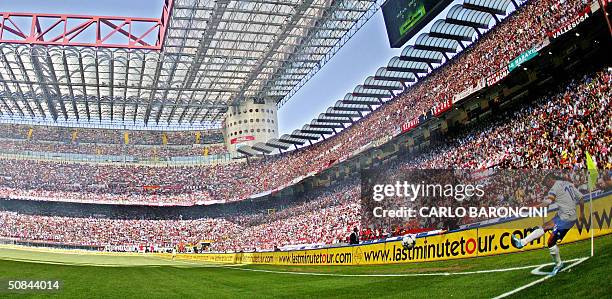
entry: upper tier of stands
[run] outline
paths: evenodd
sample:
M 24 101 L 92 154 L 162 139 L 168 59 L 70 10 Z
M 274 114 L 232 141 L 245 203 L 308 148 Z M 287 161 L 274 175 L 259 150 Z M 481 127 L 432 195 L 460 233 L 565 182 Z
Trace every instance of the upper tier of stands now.
M 56 126 L 31 125 L 15 124 L 0 124 L 0 135 L 3 138 L 21 140 L 29 140 L 35 142 L 42 141 L 62 143 L 79 144 L 83 143 L 92 144 L 100 144 L 107 145 L 111 144 L 124 145 L 128 144 L 135 145 L 186 145 L 223 143 L 223 137 L 220 130 L 195 131 L 161 131 L 139 130 L 126 130 L 94 128 L 72 128 Z
M 33 158 L 43 158 L 50 155 L 59 154 L 66 160 L 79 160 L 75 158 L 104 161 L 132 161 L 161 159 L 166 160 L 177 157 L 195 157 L 222 156 L 228 159 L 228 153 L 223 142 L 223 136 L 220 130 L 196 131 L 126 131 L 114 129 L 84 128 L 73 128 L 49 126 L 13 124 L 0 124 L 0 153 L 18 155 L 28 154 Z

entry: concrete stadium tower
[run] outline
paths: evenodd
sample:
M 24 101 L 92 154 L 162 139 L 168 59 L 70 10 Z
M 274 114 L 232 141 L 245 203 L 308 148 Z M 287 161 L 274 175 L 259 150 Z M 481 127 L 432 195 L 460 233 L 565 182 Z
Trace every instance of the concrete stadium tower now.
M 260 142 L 265 142 L 272 138 L 278 138 L 277 108 L 276 103 L 270 100 L 257 99 L 255 100 L 248 100 L 237 106 L 230 106 L 226 115 L 224 126 L 225 142 L 228 150 L 232 153 L 236 153 L 237 149 L 243 146 L 247 145 L 251 146 Z

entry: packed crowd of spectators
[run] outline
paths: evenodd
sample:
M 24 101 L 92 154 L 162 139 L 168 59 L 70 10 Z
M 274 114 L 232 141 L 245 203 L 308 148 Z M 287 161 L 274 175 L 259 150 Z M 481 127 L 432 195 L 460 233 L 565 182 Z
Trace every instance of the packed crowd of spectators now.
M 196 220 L 116 220 L 92 218 L 75 218 L 23 215 L 10 212 L 0 212 L 0 236 L 4 237 L 86 245 L 161 245 L 197 242 L 201 240 L 214 240 L 211 250 L 220 251 L 267 249 L 290 244 L 326 244 L 344 241 L 352 227 L 360 225 L 362 229 L 360 235 L 362 240 L 382 238 L 427 229 L 436 229 L 440 227 L 414 222 L 404 226 L 381 227 L 364 225 L 360 220 L 359 185 L 354 179 L 346 183 L 313 194 L 311 199 L 278 211 L 253 213 L 227 218 L 211 218 Z M 593 153 L 598 153 L 597 159 L 607 170 L 611 169 L 609 151 L 612 137 L 610 107 L 612 71 L 606 70 L 568 83 L 562 91 L 541 98 L 526 106 L 519 106 L 516 110 L 500 116 L 496 120 L 477 124 L 457 136 L 452 136 L 417 153 L 394 162 L 395 166 L 387 166 L 393 173 L 395 169 L 452 168 L 477 168 L 488 163 L 487 157 L 498 157 L 497 152 L 506 152 L 493 168 L 555 168 L 566 166 L 573 168 L 581 163 L 582 149 L 587 149 Z M 544 191 L 504 184 L 512 190 L 501 190 L 513 200 L 526 204 L 532 203 Z M 522 149 L 532 149 L 537 155 Z M 112 172 L 111 176 L 121 176 Z
M 428 150 L 412 158 L 406 167 L 425 169 L 455 168 L 478 169 L 495 167 L 506 168 L 583 168 L 585 151 L 592 153 L 602 168 L 612 169 L 612 160 L 609 154 L 612 137 L 609 121 L 612 117 L 610 106 L 612 75 L 609 69 L 568 83 L 563 90 L 543 97 L 512 112 L 506 112 L 490 122 L 470 127 L 464 134 L 433 143 Z M 292 174 L 274 169 L 277 164 L 264 161 L 256 161 L 249 165 L 241 163 L 222 164 L 211 166 L 157 167 L 126 165 L 83 164 L 25 160 L 0 159 L 0 195 L 15 198 L 48 199 L 56 198 L 69 201 L 145 203 L 194 204 L 213 200 L 226 201 L 240 200 L 258 192 L 271 189 L 278 186 L 270 183 Z
M 610 100 L 612 96 L 612 72 L 609 68 L 595 74 L 571 82 L 560 92 L 545 96 L 528 105 L 520 107 L 518 111 L 504 113 L 491 123 L 479 124 L 457 138 L 448 139 L 438 142 L 411 162 L 411 167 L 430 168 L 436 169 L 445 168 L 486 168 L 496 166 L 500 168 L 566 168 L 573 169 L 584 168 L 586 150 L 594 155 L 600 168 L 612 169 L 612 158 L 610 154 L 612 139 Z
M 222 143 L 223 139 L 221 131 L 217 129 L 213 129 L 205 131 L 166 131 L 144 130 L 128 130 L 93 128 L 74 128 L 58 126 L 30 125 L 0 123 L 0 134 L 3 138 L 20 140 L 43 141 L 63 143 L 72 143 L 77 144 L 81 143 L 96 144 L 125 144 L 125 133 L 127 133 L 129 144 L 144 145 L 162 145 L 165 139 L 168 145 L 186 145 L 199 144 Z
M 221 251 L 252 250 L 271 249 L 277 246 L 300 243 L 313 243 L 328 244 L 344 240 L 349 230 L 358 224 L 359 205 L 354 199 L 359 194 L 356 185 L 345 185 L 333 190 L 345 192 L 332 192 L 318 193 L 316 198 L 302 203 L 290 206 L 276 212 L 272 211 L 226 218 L 209 218 L 193 220 L 124 220 L 89 217 L 85 218 L 45 216 L 19 214 L 14 212 L 0 211 L 0 238 L 15 238 L 23 240 L 60 243 L 65 244 L 98 246 L 115 245 L 173 246 L 182 243 L 195 243 L 205 240 L 213 240 L 210 250 Z
M 306 195 L 306 200 L 278 210 L 257 212 L 227 217 L 214 217 L 188 220 L 183 218 L 169 220 L 133 219 L 112 219 L 100 217 L 67 217 L 24 214 L 8 211 L 0 211 L 0 239 L 15 239 L 25 242 L 51 243 L 68 245 L 104 247 L 117 246 L 124 248 L 155 247 L 171 247 L 181 244 L 197 244 L 202 241 L 210 243 L 209 251 L 224 252 L 272 250 L 278 248 L 288 248 L 297 244 L 320 245 L 338 243 L 348 243 L 348 236 L 354 227 L 360 227 L 359 237 L 361 241 L 380 239 L 425 231 L 451 228 L 417 220 L 410 220 L 398 225 L 380 226 L 370 225 L 361 218 L 362 206 L 359 202 L 359 186 L 355 180 L 348 180 L 329 189 L 315 191 Z M 607 184 L 608 189 L 612 188 L 612 183 L 609 174 L 605 174 L 607 182 L 599 181 L 597 187 L 603 187 L 602 183 Z M 525 196 L 525 190 L 517 188 L 513 197 L 517 199 Z M 461 224 L 472 223 L 480 219 L 464 217 Z M 491 180 L 491 184 L 496 184 L 496 180 Z
M 0 153 L 17 154 L 26 152 L 45 153 L 60 153 L 105 156 L 129 156 L 135 158 L 145 158 L 149 159 L 173 157 L 194 156 L 204 156 L 226 154 L 227 150 L 223 143 L 223 136 L 219 130 L 201 131 L 127 131 L 112 129 L 75 128 L 44 126 L 35 126 L 11 124 L 0 124 Z
M 154 244 L 159 246 L 174 245 L 187 240 L 195 242 L 208 239 L 220 240 L 238 231 L 238 227 L 222 219 L 178 220 L 115 220 L 100 218 L 78 218 L 26 215 L 9 212 L 0 212 L 1 236 L 7 238 L 17 238 L 23 240 L 31 240 L 79 245 L 147 245 Z
M 230 201 L 243 199 L 254 194 L 289 184 L 298 177 L 322 170 L 331 164 L 348 157 L 374 141 L 393 135 L 401 124 L 422 114 L 435 105 L 477 84 L 521 53 L 536 46 L 552 31 L 586 6 L 583 1 L 531 0 L 472 46 L 426 78 L 347 129 L 323 142 L 279 156 L 250 162 L 196 167 L 155 167 L 12 160 L 0 160 L 0 196 L 17 198 L 57 198 L 74 201 L 190 204 L 212 200 Z M 611 151 L 612 137 L 610 101 L 612 93 L 612 72 L 607 69 L 567 83 L 561 92 L 555 92 L 487 123 L 475 124 L 463 133 L 433 144 L 400 163 L 399 168 L 584 168 L 584 151 L 592 152 L 601 168 L 612 169 Z M 0 212 L 0 236 L 26 239 L 76 243 L 116 244 L 157 242 L 166 244 L 207 239 L 215 240 L 213 250 L 269 249 L 274 246 L 301 243 L 330 243 L 342 240 L 359 221 L 358 185 L 348 185 L 332 189 L 309 202 L 270 214 L 261 213 L 226 219 L 176 220 L 119 220 L 22 215 L 9 212 Z M 400 234 L 416 227 L 365 227 L 362 235 L 367 238 L 377 238 L 391 234 Z M 124 136 L 103 138 L 87 132 L 78 132 L 79 138 L 121 144 Z M 71 134 L 47 132 L 43 135 L 71 139 Z M 2 136 L 10 139 L 15 129 L 2 127 Z M 130 138 L 140 138 L 135 134 Z
M 223 154 L 227 154 L 227 150 L 224 144 L 219 143 L 214 144 L 172 145 L 125 145 L 117 144 L 71 143 L 66 143 L 43 141 L 36 141 L 12 139 L 0 139 L 0 152 L 8 154 L 21 154 L 29 152 L 42 154 L 47 153 L 60 153 L 90 155 L 101 156 L 113 156 L 118 157 L 128 156 L 135 159 L 146 159 L 201 156 L 210 156 Z

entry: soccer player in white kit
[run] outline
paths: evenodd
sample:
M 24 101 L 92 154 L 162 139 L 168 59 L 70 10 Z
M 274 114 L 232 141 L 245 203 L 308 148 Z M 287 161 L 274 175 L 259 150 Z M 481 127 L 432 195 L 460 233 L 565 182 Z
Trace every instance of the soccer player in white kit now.
M 547 242 L 549 250 L 555 264 L 551 275 L 555 275 L 563 268 L 563 263 L 560 257 L 559 250 L 557 243 L 561 241 L 569 230 L 575 225 L 577 219 L 576 210 L 576 202 L 580 207 L 580 219 L 584 219 L 584 205 L 583 196 L 572 183 L 567 181 L 562 178 L 549 173 L 543 180 L 544 186 L 549 187 L 550 190 L 540 206 L 544 207 L 548 206 L 554 202 L 558 207 L 557 215 L 551 220 L 545 223 L 543 227 L 539 227 L 522 239 L 518 239 L 514 234 L 512 237 L 512 245 L 518 249 L 522 248 L 529 243 L 541 237 L 547 231 L 553 231 Z

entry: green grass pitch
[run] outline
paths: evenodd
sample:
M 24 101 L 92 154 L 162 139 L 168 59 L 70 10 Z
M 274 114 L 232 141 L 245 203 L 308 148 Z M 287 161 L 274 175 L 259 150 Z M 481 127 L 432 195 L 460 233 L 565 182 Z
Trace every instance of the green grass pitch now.
M 220 267 L 216 265 L 170 260 L 144 255 L 122 256 L 99 255 L 7 248 L 0 248 L 0 280 L 17 279 L 61 280 L 63 284 L 60 290 L 54 293 L 10 293 L 6 290 L 0 291 L 0 297 L 115 298 L 137 297 L 142 298 L 196 297 L 219 298 L 269 297 L 286 298 L 308 297 L 312 298 L 333 297 L 358 298 L 384 297 L 395 298 L 444 298 L 449 297 L 492 298 L 544 277 L 531 274 L 529 269 L 456 275 L 408 276 L 420 273 L 455 273 L 520 267 L 547 263 L 551 261 L 547 250 L 538 250 L 506 255 L 449 261 L 377 266 L 260 266 L 251 265 Z M 612 234 L 595 239 L 595 256 L 556 276 L 510 296 L 518 298 L 606 298 L 612 294 L 612 281 L 610 255 L 612 248 Z M 588 256 L 590 252 L 590 241 L 585 241 L 561 246 L 561 253 L 564 260 Z M 336 274 L 375 274 L 380 275 L 399 274 L 404 276 L 340 276 Z M 312 275 L 303 273 L 324 273 L 327 275 Z M 292 274 L 284 272 L 300 272 L 303 274 Z M 551 267 L 542 269 L 549 271 Z

